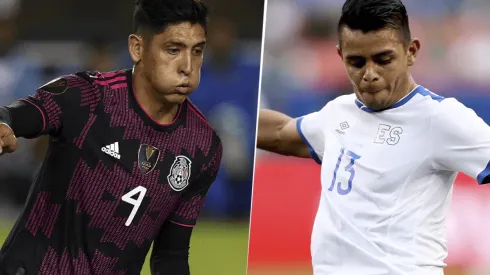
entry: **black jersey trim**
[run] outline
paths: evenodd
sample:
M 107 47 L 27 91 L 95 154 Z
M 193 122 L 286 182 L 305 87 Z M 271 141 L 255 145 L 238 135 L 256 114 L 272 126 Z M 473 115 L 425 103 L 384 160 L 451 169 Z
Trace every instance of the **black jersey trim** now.
M 33 138 L 41 136 L 43 134 L 47 127 L 47 123 L 46 116 L 40 107 L 34 103 L 27 99 L 20 99 L 20 101 L 25 102 L 35 107 L 40 113 L 42 117 L 43 121 L 43 126 L 42 130 Z

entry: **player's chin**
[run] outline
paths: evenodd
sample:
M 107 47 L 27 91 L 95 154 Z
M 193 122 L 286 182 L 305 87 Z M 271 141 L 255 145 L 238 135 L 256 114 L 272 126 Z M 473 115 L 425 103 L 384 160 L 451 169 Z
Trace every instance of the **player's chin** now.
M 180 104 L 184 102 L 188 97 L 191 94 L 189 93 L 172 93 L 165 96 L 166 101 L 173 104 Z
M 389 107 L 388 101 L 388 92 L 384 90 L 374 93 L 362 93 L 361 96 L 362 96 L 363 102 L 368 108 L 375 111 L 379 111 L 385 109 Z

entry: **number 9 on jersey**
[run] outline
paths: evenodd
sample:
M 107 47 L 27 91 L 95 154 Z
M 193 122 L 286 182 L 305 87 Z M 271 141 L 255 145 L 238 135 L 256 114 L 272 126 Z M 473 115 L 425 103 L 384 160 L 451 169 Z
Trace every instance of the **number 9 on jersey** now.
M 123 195 L 121 199 L 126 202 L 134 206 L 125 224 L 127 226 L 129 226 L 133 220 L 145 196 L 147 190 L 146 188 L 142 186 L 138 186 L 130 191 L 124 195 Z M 132 198 L 132 197 L 137 194 L 139 195 L 136 199 Z

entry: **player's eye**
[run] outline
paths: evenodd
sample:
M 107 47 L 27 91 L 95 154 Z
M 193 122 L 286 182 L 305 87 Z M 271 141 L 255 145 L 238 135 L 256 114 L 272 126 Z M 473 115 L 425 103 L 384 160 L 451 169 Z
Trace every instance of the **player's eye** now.
M 350 59 L 349 61 L 348 59 L 348 63 L 351 67 L 352 66 L 356 68 L 360 68 L 364 67 L 364 66 L 366 62 L 364 59 Z
M 379 58 L 376 62 L 381 65 L 386 65 L 391 63 L 392 62 L 392 58 L 390 57 L 381 57 L 383 58 Z
M 169 48 L 171 49 L 167 49 L 167 52 L 172 55 L 177 55 L 179 53 L 179 49 L 175 48 Z
M 193 50 L 193 54 L 198 56 L 203 54 L 203 49 L 198 48 Z

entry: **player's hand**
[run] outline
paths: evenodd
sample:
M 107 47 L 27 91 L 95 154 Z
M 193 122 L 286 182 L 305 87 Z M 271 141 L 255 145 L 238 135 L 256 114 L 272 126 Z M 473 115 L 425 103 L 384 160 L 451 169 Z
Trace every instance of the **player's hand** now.
M 8 125 L 4 124 L 0 124 L 0 156 L 6 153 L 11 153 L 17 150 L 18 146 L 18 142 L 16 136 L 15 136 L 13 131 Z

